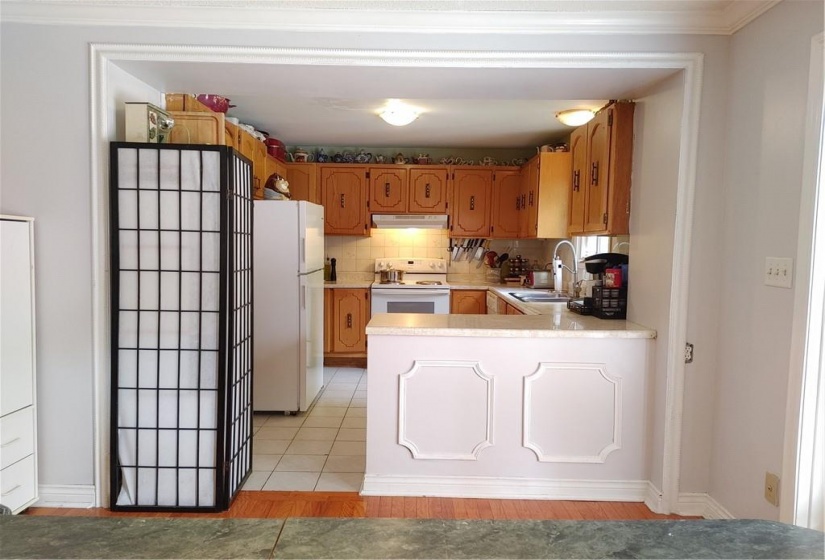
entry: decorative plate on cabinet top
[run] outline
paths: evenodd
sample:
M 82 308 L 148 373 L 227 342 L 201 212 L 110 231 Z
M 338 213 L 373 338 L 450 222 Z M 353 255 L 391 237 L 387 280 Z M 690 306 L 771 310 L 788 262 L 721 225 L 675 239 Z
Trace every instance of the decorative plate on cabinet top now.
M 358 163 L 369 163 L 372 159 L 372 155 L 371 153 L 367 153 L 363 150 L 361 150 L 355 157 L 355 161 Z

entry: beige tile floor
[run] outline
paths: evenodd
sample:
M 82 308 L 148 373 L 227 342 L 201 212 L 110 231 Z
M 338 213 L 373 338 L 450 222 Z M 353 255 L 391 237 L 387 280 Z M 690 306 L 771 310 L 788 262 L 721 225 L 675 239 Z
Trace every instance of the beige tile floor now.
M 325 387 L 308 412 L 287 416 L 281 413 L 267 414 L 255 414 L 253 420 L 253 459 L 252 472 L 243 487 L 244 490 L 299 491 L 359 491 L 363 482 L 366 452 L 365 436 L 366 430 L 366 370 L 357 368 L 325 368 L 324 377 Z

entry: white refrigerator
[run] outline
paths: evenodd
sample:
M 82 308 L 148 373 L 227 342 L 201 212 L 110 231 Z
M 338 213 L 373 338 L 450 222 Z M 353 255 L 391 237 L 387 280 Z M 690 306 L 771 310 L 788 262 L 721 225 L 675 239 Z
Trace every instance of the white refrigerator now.
M 253 411 L 307 411 L 323 385 L 324 255 L 324 211 L 322 206 L 302 201 L 276 201 L 256 200 L 254 204 L 253 241 Z

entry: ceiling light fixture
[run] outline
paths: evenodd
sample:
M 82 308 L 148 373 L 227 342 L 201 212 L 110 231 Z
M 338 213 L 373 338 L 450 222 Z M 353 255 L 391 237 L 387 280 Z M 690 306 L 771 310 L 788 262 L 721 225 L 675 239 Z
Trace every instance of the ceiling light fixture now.
M 397 126 L 404 126 L 409 124 L 418 118 L 420 112 L 416 109 L 392 99 L 389 104 L 378 113 L 381 118 L 390 125 Z
M 567 110 L 556 113 L 556 118 L 565 125 L 570 126 L 580 126 L 585 124 L 595 117 L 595 112 L 588 109 L 573 109 L 571 110 Z

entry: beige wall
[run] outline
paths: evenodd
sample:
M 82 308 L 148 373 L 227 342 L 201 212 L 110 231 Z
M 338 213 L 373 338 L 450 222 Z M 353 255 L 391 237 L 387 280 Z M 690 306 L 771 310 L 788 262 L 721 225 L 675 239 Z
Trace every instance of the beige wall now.
M 781 475 L 794 296 L 794 290 L 764 286 L 762 278 L 766 256 L 795 257 L 797 249 L 804 137 L 811 39 L 823 30 L 823 3 L 785 0 L 736 34 L 731 40 L 731 70 L 727 120 L 726 186 L 719 200 L 725 211 L 719 248 L 724 262 L 716 278 L 720 292 L 718 361 L 709 492 L 735 516 L 779 519 L 779 509 L 762 498 L 766 470 Z M 789 499 L 790 488 L 781 486 L 780 499 Z
M 373 278 L 375 260 L 384 257 L 444 258 L 451 262 L 448 249 L 450 245 L 449 231 L 437 229 L 378 229 L 372 228 L 370 237 L 330 236 L 325 237 L 325 252 L 327 257 L 336 258 L 337 271 L 339 279 L 368 280 Z M 549 261 L 548 250 L 549 240 L 491 240 L 490 249 L 500 253 L 510 250 L 512 256 L 519 254 L 524 258 L 538 261 L 542 266 Z M 489 268 L 485 264 L 478 268 L 478 261 L 458 260 L 449 264 L 448 273 L 452 281 L 485 281 Z

